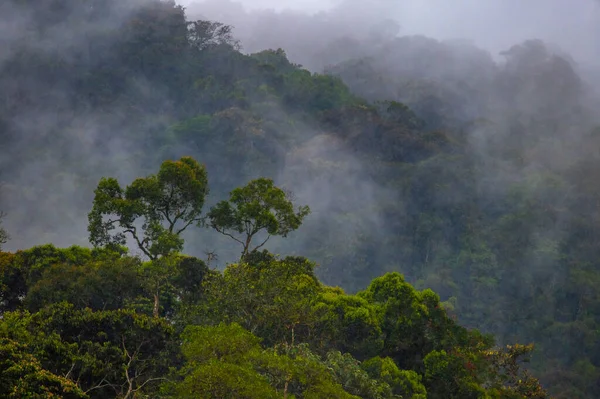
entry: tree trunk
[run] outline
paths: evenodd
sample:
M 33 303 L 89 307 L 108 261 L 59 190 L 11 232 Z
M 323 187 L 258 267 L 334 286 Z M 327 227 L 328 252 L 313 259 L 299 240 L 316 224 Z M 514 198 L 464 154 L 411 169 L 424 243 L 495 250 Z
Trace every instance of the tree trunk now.
M 289 376 L 288 379 L 286 379 L 284 386 L 284 392 L 283 398 L 286 399 L 287 399 L 288 395 L 288 390 L 289 380 Z
M 247 254 L 248 255 L 250 245 L 252 237 L 251 235 L 248 235 L 244 244 L 244 246 L 241 258 L 242 262 L 245 258 Z
M 158 292 L 154 294 L 154 299 L 153 316 L 156 318 L 160 317 L 159 316 L 159 296 Z

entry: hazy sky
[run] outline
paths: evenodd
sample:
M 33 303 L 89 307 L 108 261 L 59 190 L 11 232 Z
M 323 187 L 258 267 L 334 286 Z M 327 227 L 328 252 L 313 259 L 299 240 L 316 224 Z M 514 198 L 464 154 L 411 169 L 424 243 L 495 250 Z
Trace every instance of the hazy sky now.
M 300 10 L 309 12 L 313 12 L 323 10 L 330 8 L 333 4 L 338 2 L 338 0 L 240 0 L 239 2 L 243 3 L 247 9 L 270 9 L 281 10 L 285 9 Z M 198 0 L 179 0 L 180 3 L 185 5 L 196 1 Z
M 300 10 L 310 13 L 326 10 L 330 10 L 341 3 L 346 3 L 337 10 L 356 15 L 375 14 L 394 19 L 401 25 L 403 34 L 422 34 L 439 39 L 469 39 L 476 44 L 494 52 L 503 50 L 526 39 L 537 38 L 556 43 L 574 56 L 577 60 L 585 62 L 600 60 L 600 1 L 594 0 L 346 0 L 238 0 L 248 9 Z M 192 0 L 180 0 L 185 4 Z
M 576 53 L 578 59 L 600 57 L 600 46 L 597 39 L 600 38 L 600 6 L 596 0 L 456 0 L 452 1 L 438 0 L 402 1 L 400 21 L 406 31 L 411 32 L 423 31 L 423 33 L 439 38 L 455 37 L 468 38 L 485 47 L 506 47 L 528 38 L 539 38 L 555 42 L 571 53 Z

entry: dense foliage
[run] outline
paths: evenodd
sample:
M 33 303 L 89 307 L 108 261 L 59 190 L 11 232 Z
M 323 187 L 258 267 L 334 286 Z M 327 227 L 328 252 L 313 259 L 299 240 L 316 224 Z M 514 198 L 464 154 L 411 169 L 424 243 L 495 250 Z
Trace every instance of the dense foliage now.
M 394 229 L 394 234 L 406 237 L 396 261 L 418 286 L 432 288 L 450 302 L 461 322 L 494 333 L 503 343 L 518 340 L 535 341 L 538 349 L 534 367 L 558 398 L 591 398 L 599 395 L 600 360 L 598 326 L 598 289 L 590 289 L 600 277 L 598 265 L 597 203 L 598 193 L 590 179 L 595 179 L 599 165 L 597 153 L 597 101 L 592 98 L 592 88 L 578 73 L 577 66 L 567 57 L 534 40 L 515 46 L 503 53 L 505 63 L 496 66 L 488 54 L 470 46 L 413 37 L 390 41 L 371 58 L 355 59 L 331 68 L 329 72 L 344 79 L 355 92 L 373 99 L 382 96 L 406 103 L 434 129 L 445 129 L 463 150 L 450 156 L 437 156 L 418 164 L 405 196 L 415 211 L 407 214 L 409 223 Z M 412 59 L 417 63 L 434 57 L 446 60 L 417 70 L 398 62 L 402 59 Z
M 3 378 L 10 382 L 13 396 L 34 385 L 65 397 L 134 397 L 141 392 L 167 396 L 220 397 L 222 392 L 236 392 L 237 397 L 411 397 L 416 398 L 545 397 L 534 378 L 518 368 L 520 358 L 533 349 L 515 342 L 536 343 L 531 370 L 560 398 L 586 398 L 600 395 L 598 232 L 600 191 L 595 188 L 598 134 L 588 110 L 586 87 L 569 60 L 534 40 L 512 48 L 501 66 L 476 48 L 415 37 L 337 47 L 335 63 L 323 74 L 314 74 L 290 62 L 282 49 L 243 55 L 230 27 L 216 22 L 186 20 L 185 10 L 169 1 L 75 0 L 11 0 L 0 3 L 0 22 L 12 29 L 0 39 L 7 51 L 0 55 L 0 142 L 0 208 L 7 211 L 13 249 L 51 241 L 67 250 L 47 245 L 0 255 L 2 323 Z M 458 326 L 454 317 L 463 325 L 495 334 L 506 350 L 495 350 L 490 338 Z M 283 258 L 259 251 L 267 242 L 272 251 L 294 255 Z M 85 228 L 97 249 L 86 249 Z M 127 243 L 145 259 L 127 255 Z M 315 49 L 326 60 L 328 47 Z M 0 246 L 9 237 L 0 228 Z M 221 272 L 209 268 L 216 258 Z M 369 58 L 356 54 L 368 47 Z M 297 254 L 319 261 L 318 267 Z M 294 206 L 295 200 L 312 208 Z
M 302 257 L 281 258 L 265 251 L 245 250 L 239 263 L 229 264 L 222 273 L 208 268 L 202 260 L 179 254 L 180 231 L 156 226 L 174 225 L 171 210 L 192 222 L 202 210 L 201 204 L 194 208 L 194 218 L 179 188 L 200 189 L 199 201 L 207 189 L 201 166 L 190 157 L 163 163 L 159 174 L 135 180 L 122 194 L 117 182 L 106 177 L 100 181 L 90 218 L 90 236 L 97 248 L 93 250 L 75 246 L 63 250 L 47 245 L 15 253 L 0 252 L 0 274 L 3 284 L 0 299 L 1 387 L 6 397 L 123 398 L 147 397 L 254 398 L 547 398 L 539 383 L 519 367 L 532 349 L 520 346 L 496 350 L 491 338 L 461 327 L 446 314 L 437 295 L 430 290 L 416 291 L 399 273 L 389 273 L 372 281 L 367 289 L 351 296 L 339 288 L 324 286 L 314 274 L 315 264 Z M 242 209 L 261 209 L 275 198 L 275 205 L 294 214 L 292 201 L 277 194 L 279 189 L 263 178 L 247 186 L 268 188 L 252 192 Z M 154 231 L 177 236 L 173 245 L 160 252 L 143 250 L 156 236 L 137 237 L 131 218 L 137 215 L 148 215 Z M 122 233 L 131 235 L 148 260 L 128 255 L 120 240 L 95 240 L 98 225 L 114 230 L 113 219 L 118 216 Z M 152 195 L 146 196 L 134 189 L 150 185 Z M 209 213 L 214 216 L 223 212 L 223 203 L 217 204 Z M 180 173 L 163 174 L 177 167 Z M 294 220 L 293 228 L 300 227 L 301 220 Z M 242 220 L 256 220 L 241 213 Z M 171 195 L 164 196 L 164 186 Z

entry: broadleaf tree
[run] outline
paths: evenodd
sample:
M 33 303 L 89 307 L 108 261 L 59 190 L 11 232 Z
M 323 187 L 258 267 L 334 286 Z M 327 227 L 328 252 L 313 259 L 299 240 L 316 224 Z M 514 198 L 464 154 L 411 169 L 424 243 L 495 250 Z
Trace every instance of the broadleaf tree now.
M 191 225 L 201 225 L 203 221 L 201 213 L 208 190 L 208 182 L 205 167 L 190 157 L 183 157 L 177 161 L 166 160 L 161 166 L 158 174 L 136 179 L 128 186 L 123 189 L 115 178 L 103 178 L 95 191 L 93 207 L 88 216 L 89 224 L 90 242 L 95 246 L 105 246 L 124 245 L 128 237 L 134 240 L 138 248 L 150 259 L 149 268 L 157 269 L 153 265 L 158 263 L 160 259 L 176 253 L 182 250 L 184 241 L 180 235 Z M 152 294 L 154 302 L 153 315 L 158 317 L 160 292 L 155 290 Z M 156 279 L 156 270 L 151 273 Z M 161 287 L 154 283 L 153 287 Z
M 190 225 L 202 223 L 201 213 L 208 190 L 207 174 L 205 168 L 191 157 L 184 157 L 177 161 L 164 161 L 157 174 L 137 179 L 130 185 L 123 189 L 115 178 L 102 178 L 95 192 L 93 207 L 88 216 L 89 222 L 88 230 L 91 243 L 95 246 L 124 245 L 128 236 L 134 240 L 138 247 L 149 259 L 154 260 L 182 249 L 184 241 L 180 236 Z
M 200 51 L 216 47 L 222 45 L 228 45 L 235 49 L 239 49 L 240 47 L 239 41 L 235 39 L 232 33 L 234 27 L 218 22 L 202 20 L 194 21 L 188 22 L 188 41 L 192 47 Z
M 82 399 L 88 397 L 75 383 L 67 378 L 55 374 L 43 368 L 41 362 L 31 354 L 26 351 L 27 346 L 13 340 L 2 337 L 0 341 L 0 396 L 6 398 L 49 398 Z
M 231 238 L 242 245 L 243 249 L 241 255 L 242 259 L 250 253 L 263 247 L 272 236 L 280 236 L 285 237 L 300 226 L 310 211 L 309 206 L 299 206 L 296 210 L 289 194 L 274 184 L 273 180 L 266 178 L 259 178 L 249 182 L 246 186 L 234 189 L 230 194 L 229 200 L 219 202 L 208 213 L 209 224 L 218 232 Z M 253 240 L 260 233 L 266 233 L 266 237 L 259 243 L 253 246 Z

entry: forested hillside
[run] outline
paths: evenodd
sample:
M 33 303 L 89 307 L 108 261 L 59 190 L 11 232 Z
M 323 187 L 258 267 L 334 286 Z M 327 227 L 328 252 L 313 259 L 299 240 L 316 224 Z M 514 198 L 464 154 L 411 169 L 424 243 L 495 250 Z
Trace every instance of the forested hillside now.
M 139 397 L 141 393 L 165 397 L 329 397 L 498 398 L 547 397 L 535 380 L 516 367 L 518 359 L 535 347 L 531 370 L 557 398 L 592 398 L 600 395 L 598 226 L 600 193 L 594 186 L 599 164 L 594 92 L 571 59 L 540 41 L 526 41 L 507 50 L 501 63 L 473 46 L 418 37 L 396 37 L 393 29 L 373 33 L 362 42 L 319 42 L 311 58 L 329 66 L 319 75 L 289 61 L 284 50 L 274 48 L 246 55 L 230 25 L 186 18 L 186 11 L 171 2 L 154 0 L 14 1 L 0 3 L 0 92 L 0 210 L 6 211 L 0 243 L 5 249 L 0 260 L 2 312 L 3 385 L 15 398 L 27 391 L 61 392 L 66 397 Z M 287 212 L 288 219 L 242 205 L 254 202 Z M 504 351 L 496 348 L 491 338 L 458 325 L 494 334 Z
M 294 204 L 288 194 L 263 177 L 235 190 L 201 217 L 208 186 L 206 169 L 189 156 L 176 161 L 164 161 L 158 173 L 137 179 L 123 188 L 115 178 L 102 178 L 96 188 L 87 231 L 94 250 L 75 246 L 61 250 L 49 244 L 14 253 L 0 253 L 2 277 L 0 336 L 0 391 L 3 397 L 126 398 L 150 397 L 171 398 L 463 398 L 547 398 L 538 381 L 520 367 L 533 347 L 520 345 L 493 349 L 493 338 L 458 326 L 446 313 L 437 295 L 431 290 L 417 291 L 396 272 L 374 279 L 366 290 L 350 296 L 340 288 L 322 285 L 314 274 L 315 264 L 300 256 L 278 257 L 261 248 L 271 236 L 284 236 L 300 227 L 310 208 Z M 183 231 L 205 225 L 243 245 L 240 258 L 220 272 L 210 268 L 203 260 L 181 254 Z M 127 255 L 126 239 L 131 237 L 148 261 Z

